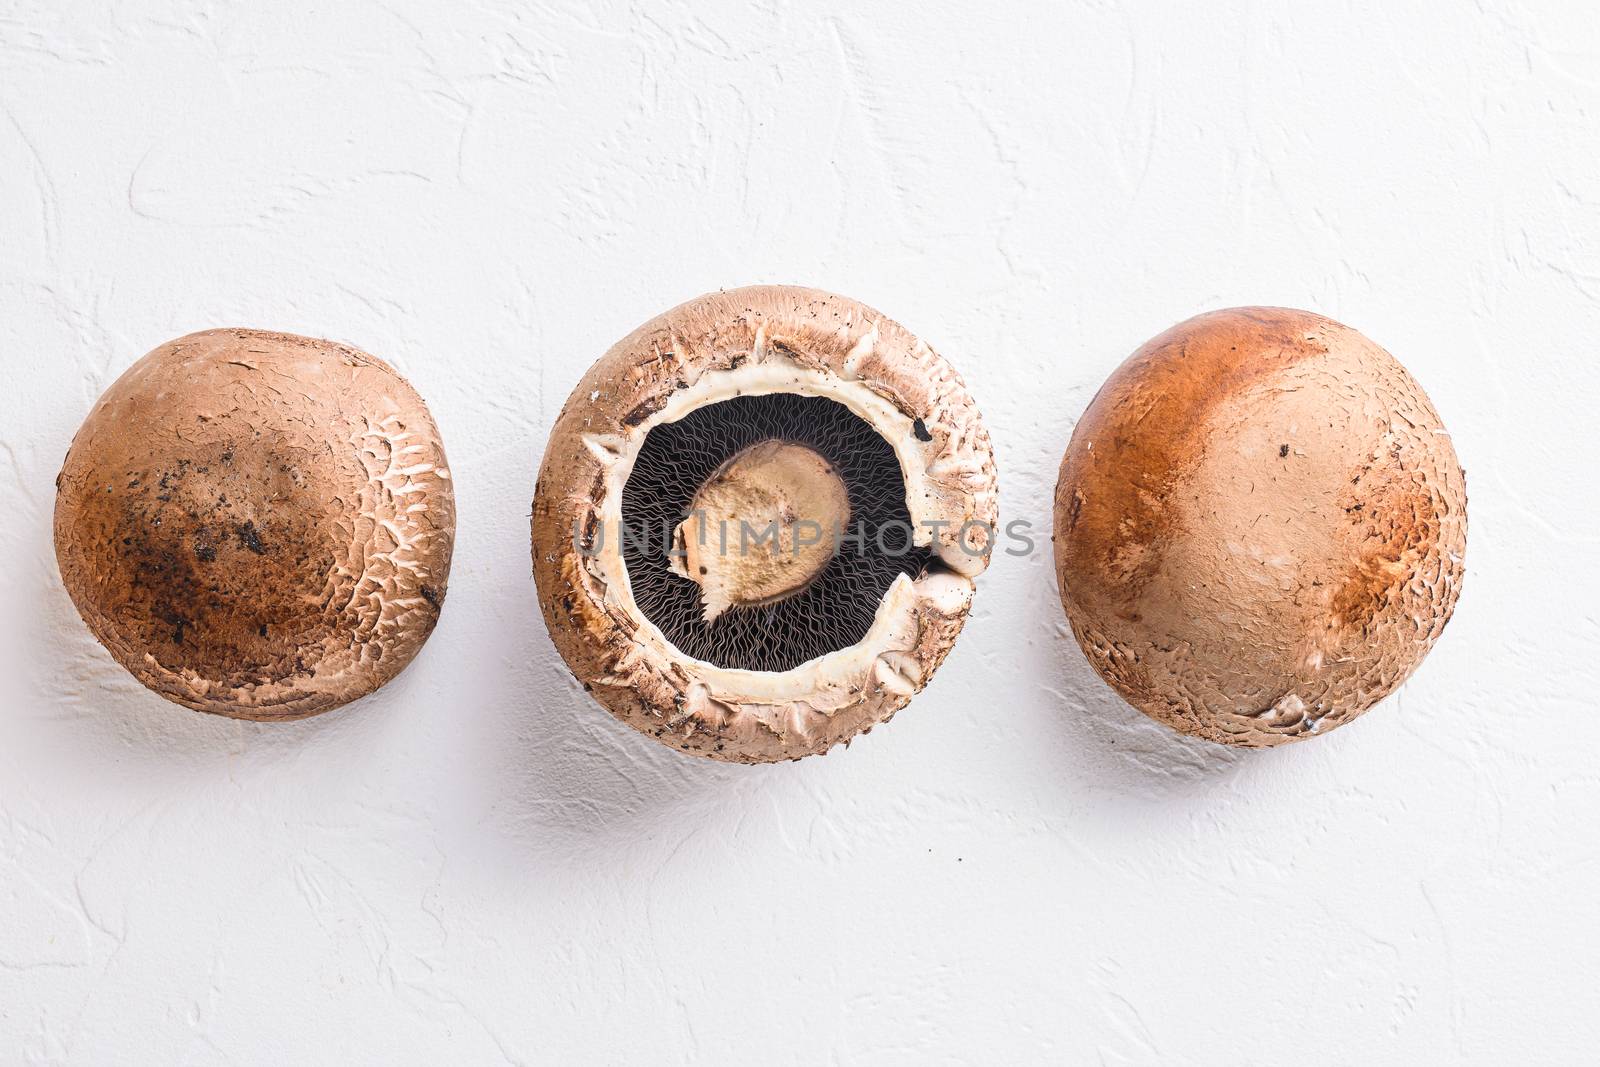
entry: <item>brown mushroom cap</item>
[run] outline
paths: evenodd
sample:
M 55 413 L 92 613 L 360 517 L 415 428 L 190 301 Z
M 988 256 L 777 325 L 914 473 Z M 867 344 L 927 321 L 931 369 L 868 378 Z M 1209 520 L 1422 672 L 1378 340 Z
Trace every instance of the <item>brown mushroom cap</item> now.
M 1205 314 L 1179 324 L 1144 345 L 1110 377 L 1077 425 L 1061 466 L 1054 507 L 1056 565 L 1062 599 L 1074 633 L 1092 665 L 1129 703 L 1175 729 L 1218 742 L 1258 748 L 1296 740 L 1347 723 L 1387 695 L 1417 667 L 1447 623 L 1460 591 L 1466 538 L 1466 484 L 1450 440 L 1423 390 L 1394 358 L 1353 329 L 1309 312 L 1276 308 L 1239 308 Z
M 789 286 L 760 286 L 706 295 L 656 317 L 611 348 L 578 383 L 552 431 L 540 473 L 532 520 L 533 564 L 542 610 L 556 648 L 588 691 L 620 720 L 684 752 L 739 763 L 770 762 L 820 753 L 890 718 L 925 684 L 951 647 L 970 607 L 974 576 L 987 564 L 985 533 L 996 521 L 996 490 L 990 442 L 964 384 L 947 362 L 897 324 L 856 301 L 816 290 Z M 616 547 L 623 489 L 649 430 L 726 399 L 779 393 L 826 397 L 846 406 L 895 449 L 913 527 L 926 534 L 933 565 L 916 577 L 901 574 L 884 595 L 871 630 L 857 643 L 780 672 L 725 668 L 689 656 L 669 641 L 636 604 L 622 553 Z
M 454 503 L 445 456 L 435 425 L 419 395 L 384 361 L 336 342 L 254 330 L 220 328 L 171 341 L 141 358 L 104 393 L 76 435 L 56 485 L 55 544 L 62 580 L 87 625 L 114 657 L 152 691 L 192 709 L 246 719 L 287 721 L 324 712 L 376 690 L 409 663 L 434 628 L 445 594 L 453 543 Z

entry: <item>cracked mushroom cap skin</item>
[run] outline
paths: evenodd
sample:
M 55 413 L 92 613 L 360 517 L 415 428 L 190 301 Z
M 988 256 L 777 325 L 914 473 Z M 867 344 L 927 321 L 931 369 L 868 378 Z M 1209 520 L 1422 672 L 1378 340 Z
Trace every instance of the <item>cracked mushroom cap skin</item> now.
M 610 349 L 578 383 L 552 431 L 539 476 L 532 518 L 533 567 L 543 613 L 555 646 L 585 689 L 622 722 L 687 754 L 740 763 L 777 762 L 823 752 L 889 719 L 922 688 L 948 653 L 970 609 L 974 577 L 984 569 L 998 509 L 990 441 L 964 383 L 948 363 L 898 324 L 849 298 L 796 286 L 759 286 L 704 295 L 652 319 Z M 655 428 L 722 400 L 770 394 L 824 396 L 845 406 L 893 448 L 911 526 L 927 532 L 928 569 L 893 578 L 863 639 L 784 671 L 719 667 L 681 652 L 636 604 L 623 554 L 614 547 L 624 487 L 646 437 Z
M 1214 311 L 1179 324 L 1145 344 L 1110 377 L 1077 425 L 1062 463 L 1054 502 L 1055 560 L 1063 604 L 1076 638 L 1096 671 L 1132 705 L 1180 732 L 1247 748 L 1272 746 L 1323 733 L 1355 718 L 1393 690 L 1419 665 L 1448 622 L 1461 589 L 1467 525 L 1465 480 L 1449 437 L 1422 388 L 1391 355 L 1353 329 L 1306 311 L 1257 307 Z
M 439 432 L 420 396 L 384 361 L 336 342 L 247 329 L 218 329 L 188 335 L 157 348 L 135 363 L 100 398 L 75 437 L 57 481 L 55 544 L 62 580 L 86 624 L 119 663 L 160 696 L 195 710 L 252 720 L 293 720 L 325 712 L 374 691 L 401 671 L 431 634 L 444 599 L 453 545 L 454 501 Z

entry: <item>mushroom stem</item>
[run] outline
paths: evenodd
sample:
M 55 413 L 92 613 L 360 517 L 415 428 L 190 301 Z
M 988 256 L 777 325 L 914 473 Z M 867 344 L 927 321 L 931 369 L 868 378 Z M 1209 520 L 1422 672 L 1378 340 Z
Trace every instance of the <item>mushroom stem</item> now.
M 835 467 L 810 448 L 781 440 L 766 440 L 744 449 L 719 467 L 695 493 L 688 515 L 674 532 L 671 570 L 699 584 L 704 618 L 709 624 L 729 608 L 774 603 L 807 588 L 831 561 L 851 513 L 847 488 Z

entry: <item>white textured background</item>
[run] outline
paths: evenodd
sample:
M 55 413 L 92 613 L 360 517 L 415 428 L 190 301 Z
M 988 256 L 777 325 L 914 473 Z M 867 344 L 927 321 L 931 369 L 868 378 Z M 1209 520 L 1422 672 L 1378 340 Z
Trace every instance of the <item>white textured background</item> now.
M 878 4 L 721 0 L 663 3 L 76 3 L 4 0 L 0 19 L 0 1063 L 1102 1062 L 1592 1062 L 1600 1035 L 1600 776 L 1597 421 L 1600 381 L 1600 22 L 1590 3 Z M 754 770 L 692 761 L 617 726 L 573 685 L 547 642 L 529 575 L 527 512 L 546 431 L 590 360 L 648 316 L 705 290 L 758 281 L 814 283 L 874 303 L 940 348 L 966 375 L 997 442 L 1004 514 L 1045 523 L 1057 463 L 1074 421 L 1108 371 L 1149 335 L 1201 309 L 1241 303 L 1304 305 L 1362 328 L 1410 366 L 1445 416 L 1470 477 L 1471 529 L 1465 597 L 1439 648 L 1401 693 L 1348 729 L 1281 751 L 1239 754 L 1170 735 L 1122 705 L 1093 677 L 1065 629 L 1046 556 L 1000 559 L 981 583 L 974 617 L 941 674 L 895 723 L 828 757 Z M 54 474 L 91 401 L 130 361 L 168 337 L 224 324 L 338 337 L 394 361 L 430 401 L 450 452 L 461 510 L 455 569 L 441 626 L 414 666 L 374 698 L 305 724 L 255 726 L 189 713 L 145 693 L 90 639 L 60 587 L 49 540 Z

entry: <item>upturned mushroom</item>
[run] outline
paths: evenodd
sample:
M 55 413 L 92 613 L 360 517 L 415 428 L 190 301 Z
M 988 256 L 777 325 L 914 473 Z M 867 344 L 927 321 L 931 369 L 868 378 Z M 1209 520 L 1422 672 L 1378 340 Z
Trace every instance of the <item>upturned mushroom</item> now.
M 255 330 L 221 329 L 192 334 L 156 348 L 129 368 L 100 398 L 73 440 L 57 483 L 55 546 L 62 579 L 86 624 L 112 656 L 152 691 L 189 708 L 243 719 L 284 720 L 314 716 L 371 692 L 395 676 L 420 649 L 436 623 L 446 592 L 454 533 L 454 503 L 447 464 L 436 426 L 418 393 L 384 361 L 336 342 Z
M 543 614 L 558 651 L 587 690 L 623 722 L 683 752 L 721 760 L 756 764 L 821 753 L 887 720 L 922 688 L 948 653 L 969 611 L 976 575 L 986 567 L 996 519 L 995 475 L 988 436 L 962 380 L 949 364 L 897 324 L 853 300 L 802 287 L 762 286 L 705 295 L 653 319 L 615 345 L 579 382 L 553 429 L 541 468 L 532 517 L 533 564 Z
M 1179 731 L 1227 744 L 1260 748 L 1306 738 L 1349 722 L 1390 693 L 1421 663 L 1450 618 L 1461 588 L 1467 528 L 1465 478 L 1442 422 L 1420 386 L 1392 356 L 1353 329 L 1307 311 L 1255 307 L 1211 312 L 1181 323 L 1140 347 L 1107 381 L 1076 426 L 1061 465 L 1054 505 L 1055 558 L 1062 600 L 1076 638 L 1096 671 L 1132 705 Z

